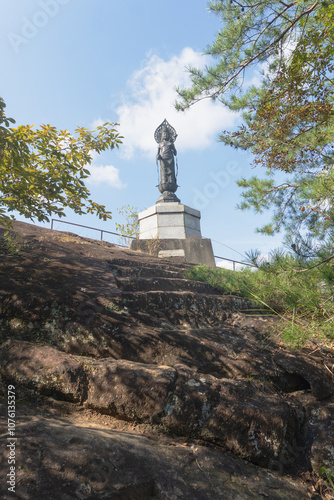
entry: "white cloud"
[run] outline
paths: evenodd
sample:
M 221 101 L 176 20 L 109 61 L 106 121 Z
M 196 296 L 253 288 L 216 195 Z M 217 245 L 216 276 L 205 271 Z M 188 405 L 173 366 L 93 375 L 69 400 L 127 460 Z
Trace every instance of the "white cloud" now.
M 155 130 L 165 118 L 176 130 L 179 136 L 176 143 L 176 148 L 180 150 L 189 150 L 204 149 L 212 144 L 221 130 L 231 128 L 236 122 L 238 115 L 226 109 L 221 103 L 206 99 L 193 106 L 185 113 L 177 112 L 174 107 L 174 103 L 177 98 L 176 86 L 185 87 L 190 85 L 190 79 L 186 67 L 193 66 L 202 68 L 209 62 L 208 57 L 190 48 L 185 48 L 179 56 L 173 56 L 168 62 L 153 54 L 146 60 L 141 69 L 136 71 L 128 83 L 127 93 L 123 97 L 123 102 L 117 109 L 120 132 L 124 137 L 121 153 L 127 158 L 132 158 L 136 152 L 140 151 L 152 158 L 156 151 L 156 146 L 153 136 Z
M 106 184 L 110 186 L 118 189 L 122 189 L 127 186 L 121 180 L 119 176 L 119 169 L 111 165 L 97 165 L 93 164 L 86 167 L 91 173 L 90 177 L 85 181 L 89 184 L 94 185 Z M 91 128 L 95 129 L 105 123 L 100 116 L 91 123 Z M 96 161 L 100 154 L 93 150 L 89 152 L 93 161 Z
M 112 187 L 119 189 L 125 188 L 127 186 L 121 180 L 119 176 L 119 169 L 111 165 L 107 165 L 99 166 L 95 165 L 91 165 L 87 167 L 91 174 L 91 175 L 86 182 L 90 184 L 96 185 L 103 184 L 107 184 Z
M 93 121 L 91 125 L 92 130 L 93 129 L 95 129 L 99 126 L 101 126 L 106 122 L 104 121 L 103 121 L 101 117 L 99 117 Z

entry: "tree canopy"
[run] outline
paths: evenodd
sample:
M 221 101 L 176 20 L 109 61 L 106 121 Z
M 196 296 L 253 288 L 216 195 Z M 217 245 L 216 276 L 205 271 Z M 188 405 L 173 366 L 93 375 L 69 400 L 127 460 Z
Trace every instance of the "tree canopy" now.
M 32 220 L 47 221 L 51 215 L 64 216 L 65 207 L 72 209 L 79 214 L 94 213 L 104 220 L 111 218 L 111 213 L 107 211 L 105 206 L 99 204 L 90 199 L 90 193 L 84 182 L 90 176 L 89 165 L 92 160 L 92 152 L 99 153 L 108 149 L 118 148 L 122 138 L 118 133 L 113 123 L 105 123 L 94 131 L 90 131 L 84 128 L 77 128 L 74 136 L 66 130 L 58 130 L 50 125 L 43 125 L 34 130 L 32 125 L 21 125 L 16 128 L 10 126 L 15 123 L 14 119 L 6 117 L 4 100 L 0 97 L 0 224 L 8 224 L 11 218 L 8 213 L 14 211 Z
M 322 0 L 296 0 L 288 2 L 281 0 L 221 0 L 210 2 L 209 9 L 221 17 L 222 27 L 213 44 L 207 48 L 206 53 L 212 55 L 216 63 L 202 71 L 195 68 L 189 68 L 192 80 L 191 89 L 177 89 L 180 97 L 176 108 L 183 110 L 202 99 L 210 98 L 219 100 L 230 109 L 241 113 L 244 122 L 233 132 L 223 131 L 219 140 L 230 146 L 251 151 L 254 155 L 254 166 L 264 167 L 264 176 L 239 179 L 238 184 L 243 188 L 241 208 L 261 212 L 269 208 L 273 208 L 273 218 L 269 224 L 257 230 L 272 235 L 284 227 L 289 238 L 298 238 L 301 234 L 323 239 L 333 236 L 334 207 L 333 202 L 334 180 L 334 151 L 333 147 L 334 129 L 334 8 L 332 3 Z M 257 84 L 248 84 L 255 76 L 254 69 L 261 71 Z

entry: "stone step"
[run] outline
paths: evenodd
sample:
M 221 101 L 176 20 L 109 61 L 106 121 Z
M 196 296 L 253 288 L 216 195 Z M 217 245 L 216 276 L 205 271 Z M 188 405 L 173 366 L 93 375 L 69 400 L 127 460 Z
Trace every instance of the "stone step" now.
M 125 307 L 134 312 L 143 312 L 147 313 L 152 317 L 158 318 L 162 321 L 168 321 L 172 324 L 180 325 L 187 324 L 197 327 L 203 325 L 213 325 L 224 321 L 229 313 L 240 311 L 247 311 L 258 308 L 253 301 L 230 295 L 219 295 L 198 293 L 187 291 L 159 291 L 137 292 L 127 292 L 123 291 L 117 299 L 119 307 Z
M 153 259 L 153 263 L 148 264 L 147 261 L 142 262 L 140 261 L 133 261 L 125 259 L 114 259 L 107 261 L 110 269 L 116 277 L 125 277 L 129 276 L 134 277 L 160 277 L 183 278 L 187 270 L 194 266 L 189 264 L 171 265 L 164 260 L 163 262 L 154 262 L 154 261 L 158 259 L 152 258 Z
M 196 281 L 175 277 L 151 277 L 121 277 L 115 276 L 116 283 L 121 290 L 125 292 L 150 291 L 157 291 L 161 290 L 166 291 L 189 291 L 198 293 L 218 295 L 222 295 L 221 290 L 213 288 L 210 284 L 198 281 Z

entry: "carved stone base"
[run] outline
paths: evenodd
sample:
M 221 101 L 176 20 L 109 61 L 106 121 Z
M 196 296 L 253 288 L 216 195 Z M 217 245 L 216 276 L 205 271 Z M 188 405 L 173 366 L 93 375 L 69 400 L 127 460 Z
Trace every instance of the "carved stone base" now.
M 140 239 L 131 241 L 131 249 L 144 252 L 162 258 L 169 258 L 193 264 L 204 264 L 211 267 L 215 267 L 215 262 L 211 240 L 198 237 L 190 237 L 192 238 L 180 239 L 160 239 L 156 240 L 152 239 L 148 240 Z
M 164 191 L 158 199 L 156 203 L 171 203 L 180 202 L 180 199 L 176 196 L 174 192 L 166 191 Z

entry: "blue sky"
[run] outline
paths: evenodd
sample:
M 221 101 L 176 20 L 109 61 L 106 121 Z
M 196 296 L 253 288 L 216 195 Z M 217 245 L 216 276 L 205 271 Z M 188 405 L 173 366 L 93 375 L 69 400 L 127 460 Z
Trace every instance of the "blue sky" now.
M 157 147 L 153 135 L 158 125 L 166 118 L 177 131 L 178 137 L 175 145 L 178 152 L 179 173 L 177 194 L 182 203 L 200 210 L 202 235 L 213 240 L 215 254 L 238 260 L 245 251 L 257 248 L 265 255 L 272 249 L 282 246 L 280 237 L 268 237 L 254 233 L 256 228 L 269 220 L 269 214 L 260 216 L 238 210 L 236 206 L 241 200 L 241 190 L 236 185 L 236 180 L 242 176 L 247 177 L 257 172 L 251 169 L 251 155 L 234 151 L 218 142 L 217 137 L 221 130 L 234 128 L 240 122 L 237 114 L 228 111 L 220 104 L 205 100 L 184 113 L 176 113 L 173 104 L 176 98 L 175 87 L 188 85 L 189 79 L 186 69 L 188 65 L 202 66 L 210 60 L 203 53 L 206 46 L 212 42 L 219 28 L 219 19 L 207 11 L 207 0 L 170 0 L 165 2 L 154 0 L 20 0 L 2 0 L 0 4 L 1 94 L 7 105 L 7 115 L 15 118 L 17 124 L 33 123 L 37 125 L 49 123 L 59 128 L 73 131 L 78 126 L 91 128 L 106 121 L 120 122 L 119 132 L 124 136 L 124 142 L 119 151 L 107 152 L 94 159 L 88 184 L 94 200 L 105 205 L 113 214 L 113 220 L 104 223 L 94 216 L 77 216 L 70 211 L 66 212 L 68 221 L 114 231 L 116 222 L 124 222 L 116 210 L 124 205 L 133 205 L 142 210 L 154 204 L 158 197 L 155 157 Z

